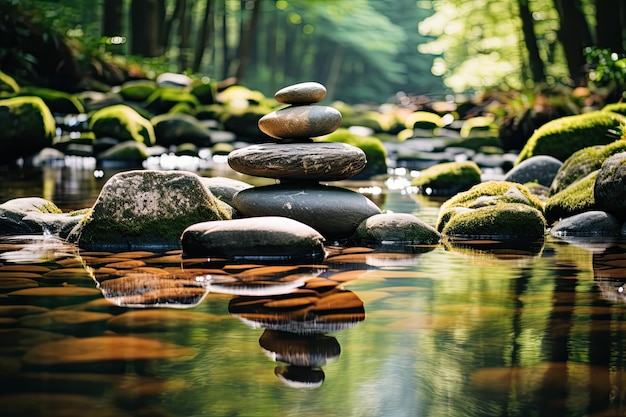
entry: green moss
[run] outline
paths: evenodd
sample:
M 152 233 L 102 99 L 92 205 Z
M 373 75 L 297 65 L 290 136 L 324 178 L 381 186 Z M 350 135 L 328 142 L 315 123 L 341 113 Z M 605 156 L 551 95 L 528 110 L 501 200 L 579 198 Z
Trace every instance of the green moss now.
M 155 136 L 153 127 L 149 120 L 140 115 L 137 111 L 126 105 L 120 104 L 111 106 L 98 110 L 91 115 L 89 124 L 91 129 L 97 137 L 113 137 L 121 141 L 132 140 L 143 143 L 148 146 L 155 145 Z
M 445 237 L 466 237 L 517 238 L 525 238 L 531 240 L 543 238 L 546 227 L 546 222 L 540 211 L 528 205 L 516 203 L 504 203 L 496 205 L 483 207 L 477 209 L 456 214 L 447 223 L 442 232 Z
M 611 103 L 604 106 L 601 110 L 604 111 L 612 112 L 621 114 L 626 116 L 626 103 L 624 102 L 620 102 L 616 103 Z
M 213 81 L 204 79 L 197 79 L 192 82 L 189 90 L 191 94 L 195 96 L 202 105 L 208 105 L 212 104 L 216 102 L 217 90 L 217 83 Z
M 334 132 L 325 136 L 316 139 L 316 141 L 323 142 L 342 142 L 359 148 L 366 154 L 366 166 L 358 175 L 352 178 L 367 178 L 376 175 L 382 174 L 387 172 L 386 154 L 386 150 L 379 138 L 368 136 L 360 136 L 352 133 L 346 129 L 340 128 Z
M 472 117 L 464 121 L 460 131 L 460 136 L 464 138 L 475 137 L 493 136 L 497 136 L 498 131 L 497 127 L 494 123 L 494 117 L 478 116 L 476 117 Z
M 11 95 L 15 93 L 19 92 L 20 88 L 18 84 L 14 79 L 14 78 L 4 72 L 0 71 L 0 94 L 4 94 Z
M 412 180 L 411 184 L 424 190 L 428 188 L 432 189 L 434 194 L 438 194 L 437 189 L 450 195 L 462 191 L 464 191 L 481 182 L 481 170 L 475 162 L 470 161 L 464 162 L 454 162 L 442 163 L 434 165 L 421 171 L 420 175 Z
M 61 214 L 62 212 L 54 203 L 50 202 L 46 203 L 41 205 L 42 206 L 37 207 L 38 211 L 45 214 Z
M 156 82 L 151 80 L 131 80 L 133 81 L 128 81 L 121 85 L 119 93 L 125 100 L 136 101 L 143 101 L 147 99 L 150 95 L 156 91 L 158 86 Z
M 404 122 L 406 127 L 411 129 L 415 129 L 434 130 L 441 127 L 446 126 L 441 116 L 437 114 L 431 112 L 423 111 L 417 111 L 410 114 L 406 117 Z
M 124 161 L 141 161 L 147 159 L 149 155 L 146 145 L 140 142 L 132 141 L 124 141 L 102 152 L 98 156 L 98 158 L 107 160 Z
M 615 136 L 611 132 L 619 128 L 626 123 L 626 116 L 616 113 L 605 111 L 595 111 L 589 113 L 572 116 L 568 116 L 553 120 L 545 124 L 535 131 L 522 150 L 517 160 L 516 164 L 535 155 L 550 155 L 564 162 L 569 157 L 575 152 L 583 148 L 595 145 L 604 145 L 615 141 Z
M 51 112 L 63 114 L 80 114 L 85 112 L 84 106 L 81 100 L 77 96 L 64 92 L 46 88 L 28 86 L 30 87 L 23 87 L 18 94 L 20 96 L 36 96 L 41 98 L 47 105 Z
M 145 101 L 145 107 L 150 111 L 156 114 L 160 114 L 165 113 L 172 109 L 176 104 L 184 103 L 193 109 L 198 108 L 201 104 L 198 98 L 185 89 L 178 87 L 160 87 L 151 94 Z
M 595 209 L 594 186 L 599 170 L 597 170 L 572 184 L 568 187 L 552 196 L 546 201 L 545 212 L 546 219 L 551 223 L 565 217 L 569 217 L 576 214 Z
M 579 179 L 600 168 L 603 162 L 609 157 L 614 154 L 626 151 L 626 140 L 618 140 L 607 145 L 600 145 L 584 148 L 576 152 L 568 158 L 558 171 L 551 187 L 551 194 L 553 195 L 563 190 Z

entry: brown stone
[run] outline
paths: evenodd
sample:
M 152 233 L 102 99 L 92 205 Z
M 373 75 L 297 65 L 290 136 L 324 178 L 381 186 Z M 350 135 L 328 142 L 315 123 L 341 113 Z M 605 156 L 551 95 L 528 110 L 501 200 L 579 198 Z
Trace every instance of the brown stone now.
M 253 145 L 233 151 L 228 155 L 228 164 L 235 170 L 246 175 L 281 179 L 327 181 L 335 181 L 349 178 L 360 172 L 366 166 L 366 155 L 361 149 L 347 144 L 336 142 L 319 143 L 301 143 L 265 144 Z
M 309 104 L 318 102 L 325 98 L 326 94 L 326 89 L 322 84 L 315 82 L 303 82 L 283 88 L 277 92 L 274 97 L 279 102 L 289 104 Z
M 300 139 L 317 137 L 325 135 L 333 132 L 340 126 L 342 117 L 339 111 L 331 107 L 315 105 L 300 105 L 296 106 L 290 106 L 277 110 L 266 115 L 261 118 L 258 123 L 259 129 L 264 133 L 276 139 Z

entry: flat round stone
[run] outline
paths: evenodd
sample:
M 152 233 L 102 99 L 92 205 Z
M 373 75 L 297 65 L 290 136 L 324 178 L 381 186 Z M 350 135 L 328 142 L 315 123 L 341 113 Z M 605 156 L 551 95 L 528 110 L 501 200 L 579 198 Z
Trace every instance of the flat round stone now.
M 337 240 L 351 237 L 359 224 L 368 217 L 382 212 L 371 200 L 361 194 L 345 188 L 319 185 L 304 186 L 280 184 L 267 186 L 255 187 L 240 191 L 233 197 L 233 205 L 244 217 L 263 216 L 279 216 L 291 218 L 307 225 L 316 230 L 329 240 Z
M 350 178 L 360 172 L 366 165 L 366 155 L 361 149 L 351 145 L 337 142 L 326 142 L 324 143 L 301 143 L 267 144 L 253 145 L 233 151 L 228 155 L 228 162 L 231 168 L 246 175 L 282 179 L 301 180 L 334 181 Z
M 259 120 L 258 125 L 259 129 L 264 133 L 276 139 L 298 139 L 322 136 L 333 132 L 340 126 L 342 118 L 340 112 L 332 107 L 315 105 L 299 105 L 297 106 L 290 106 L 277 110 L 265 115 Z
M 309 104 L 318 102 L 325 98 L 327 90 L 322 84 L 315 82 L 304 82 L 285 87 L 276 92 L 274 97 L 279 102 L 289 104 Z

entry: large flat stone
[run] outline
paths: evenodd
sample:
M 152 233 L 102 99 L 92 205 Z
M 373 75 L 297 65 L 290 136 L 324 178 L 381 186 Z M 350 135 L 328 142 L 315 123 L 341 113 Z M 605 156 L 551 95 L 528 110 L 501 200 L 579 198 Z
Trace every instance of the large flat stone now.
M 267 144 L 253 145 L 233 151 L 228 155 L 228 164 L 235 170 L 241 173 L 254 176 L 282 179 L 328 181 L 335 181 L 349 178 L 360 172 L 366 165 L 366 155 L 361 149 L 347 144 L 336 142 L 327 143 L 301 143 Z

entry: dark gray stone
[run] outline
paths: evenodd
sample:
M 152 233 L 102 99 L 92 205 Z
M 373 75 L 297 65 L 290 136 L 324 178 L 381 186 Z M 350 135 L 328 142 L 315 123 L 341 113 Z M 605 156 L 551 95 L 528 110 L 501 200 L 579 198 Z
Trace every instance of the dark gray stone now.
M 272 112 L 264 116 L 259 120 L 258 125 L 259 129 L 264 133 L 276 139 L 304 139 L 322 136 L 333 132 L 340 126 L 342 118 L 340 112 L 332 107 L 315 105 L 299 105 L 297 106 L 289 106 Z
M 423 244 L 437 244 L 441 237 L 439 232 L 434 228 L 412 214 L 404 213 L 386 213 L 374 215 L 368 218 L 361 223 L 356 230 L 354 237 L 355 240 L 365 243 L 400 243 Z
M 318 102 L 325 98 L 326 94 L 326 89 L 322 84 L 315 82 L 304 82 L 285 87 L 278 91 L 276 93 L 274 97 L 279 103 L 294 104 L 309 104 Z
M 324 238 L 314 229 L 298 221 L 288 218 L 272 216 L 264 216 L 241 219 L 206 222 L 195 224 L 185 229 L 181 238 L 183 253 L 187 256 L 198 256 L 231 260 L 254 261 L 322 260 L 325 255 L 323 242 Z
M 358 225 L 367 218 L 373 215 L 381 213 L 380 209 L 368 198 L 356 192 L 343 188 L 319 185 L 315 186 L 294 186 L 280 184 L 247 189 L 239 192 L 233 197 L 233 205 L 244 217 L 263 216 L 280 216 L 294 219 L 308 225 L 318 231 L 327 239 L 331 240 L 348 238 L 353 235 Z
M 327 181 L 335 181 L 349 178 L 360 172 L 366 166 L 366 155 L 361 149 L 347 144 L 336 142 L 327 142 L 325 143 L 304 143 L 266 144 L 254 145 L 231 152 L 228 157 L 228 164 L 235 170 L 241 173 L 254 176 L 283 179 Z
M 250 188 L 253 186 L 245 182 L 225 177 L 202 177 L 201 179 L 214 196 L 227 204 L 232 205 L 233 196 L 238 192 L 244 189 Z
M 521 184 L 530 183 L 537 183 L 544 186 L 550 187 L 558 171 L 563 164 L 561 161 L 551 156 L 545 155 L 537 155 L 523 161 L 506 174 L 504 181 L 516 182 Z
M 622 220 L 626 220 L 626 152 L 622 152 L 611 156 L 604 161 L 596 179 L 594 189 L 594 196 L 597 208 L 609 212 Z
M 591 236 L 595 235 L 612 236 L 619 236 L 621 224 L 615 217 L 610 214 L 603 211 L 594 210 L 585 212 L 571 216 L 560 221 L 550 230 L 551 235 L 556 237 L 579 236 Z
M 156 142 L 159 145 L 167 147 L 174 145 L 179 145 L 185 143 L 192 143 L 200 147 L 209 147 L 212 143 L 212 139 L 210 130 L 194 117 L 187 114 L 173 113 L 175 114 L 163 114 L 155 116 L 150 120 L 154 127 Z

